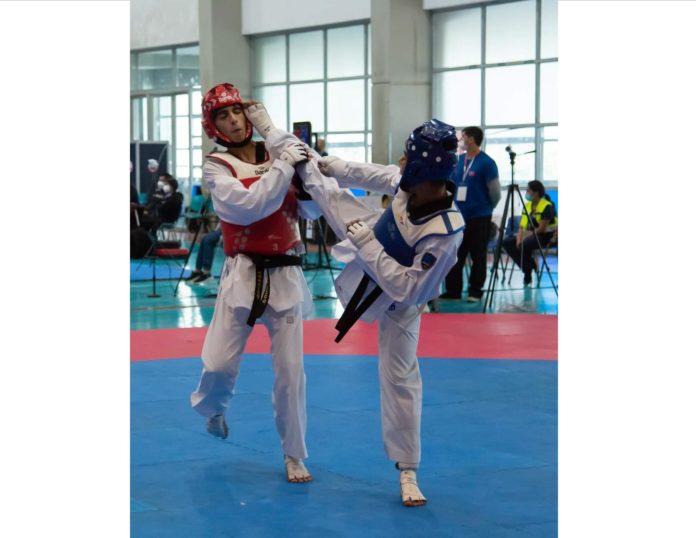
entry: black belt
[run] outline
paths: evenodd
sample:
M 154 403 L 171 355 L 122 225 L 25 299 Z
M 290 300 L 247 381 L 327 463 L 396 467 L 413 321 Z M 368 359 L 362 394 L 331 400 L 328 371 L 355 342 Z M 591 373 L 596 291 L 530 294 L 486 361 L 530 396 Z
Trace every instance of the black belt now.
M 346 307 L 341 317 L 338 321 L 335 327 L 339 332 L 334 341 L 339 342 L 367 309 L 371 306 L 383 291 L 379 286 L 376 286 L 365 298 L 361 303 L 360 301 L 367 288 L 368 284 L 372 279 L 365 273 L 363 277 Z
M 301 256 L 283 255 L 262 255 L 260 254 L 241 252 L 246 256 L 250 258 L 254 264 L 255 268 L 255 284 L 254 297 L 247 323 L 249 326 L 253 327 L 256 321 L 264 312 L 268 303 L 270 292 L 270 274 L 268 274 L 265 289 L 263 286 L 263 275 L 265 270 L 272 268 L 288 266 L 301 265 L 302 261 Z

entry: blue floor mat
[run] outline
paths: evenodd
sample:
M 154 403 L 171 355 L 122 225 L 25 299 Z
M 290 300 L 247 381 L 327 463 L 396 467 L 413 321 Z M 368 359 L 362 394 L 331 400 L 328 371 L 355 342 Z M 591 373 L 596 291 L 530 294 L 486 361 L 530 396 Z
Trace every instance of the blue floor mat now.
M 285 481 L 280 444 L 274 424 L 270 393 L 274 378 L 269 355 L 249 353 L 244 359 L 228 418 L 231 433 L 225 441 L 207 435 L 203 419 L 190 408 L 189 394 L 197 385 L 201 364 L 199 358 L 131 363 L 131 535 L 145 537 L 391 537 L 395 536 L 480 537 L 525 537 L 552 538 L 557 536 L 557 362 L 549 361 L 421 359 L 420 365 L 424 383 L 420 484 L 429 501 L 425 508 L 403 508 L 398 495 L 398 474 L 382 449 L 376 357 L 358 356 L 306 356 L 308 419 L 308 467 L 315 477 L 310 484 L 290 484 Z
M 181 273 L 182 266 L 173 261 L 156 260 L 155 265 L 155 276 L 156 280 L 165 280 L 178 279 Z M 152 261 L 145 259 L 141 260 L 130 260 L 130 281 L 152 280 Z M 192 272 L 185 268 L 183 278 L 187 278 Z

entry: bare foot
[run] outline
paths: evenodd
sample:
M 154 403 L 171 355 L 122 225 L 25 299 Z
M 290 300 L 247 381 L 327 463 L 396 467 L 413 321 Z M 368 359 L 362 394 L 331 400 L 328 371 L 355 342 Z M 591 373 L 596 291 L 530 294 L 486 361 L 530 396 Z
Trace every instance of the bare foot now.
M 296 459 L 286 455 L 285 457 L 286 473 L 287 481 L 293 483 L 302 483 L 312 481 L 312 476 L 307 469 L 301 459 Z

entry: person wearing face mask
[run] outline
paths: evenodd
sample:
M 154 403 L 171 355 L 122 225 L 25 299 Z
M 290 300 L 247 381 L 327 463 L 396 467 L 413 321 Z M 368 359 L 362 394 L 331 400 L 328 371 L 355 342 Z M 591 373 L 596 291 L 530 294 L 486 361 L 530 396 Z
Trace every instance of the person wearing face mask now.
M 502 197 L 497 166 L 494 160 L 480 148 L 484 138 L 484 133 L 479 127 L 471 126 L 462 129 L 458 147 L 463 153 L 459 157 L 454 176 L 458 189 L 456 198 L 458 206 L 464 217 L 465 222 L 464 237 L 458 252 L 457 262 L 445 278 L 445 291 L 439 298 L 446 299 L 460 299 L 463 289 L 463 269 L 468 254 L 472 261 L 469 280 L 467 302 L 478 302 L 483 294 L 482 290 L 486 277 L 487 250 L 493 210 Z
M 157 184 L 156 189 L 144 210 L 142 221 L 142 226 L 151 233 L 155 233 L 162 223 L 173 223 L 178 219 L 181 213 L 183 204 L 183 195 L 177 191 L 178 187 L 178 183 L 174 177 L 167 173 L 163 173 L 159 177 Z
M 554 204 L 546 193 L 544 185 L 538 180 L 529 181 L 525 195 L 526 201 L 525 205 L 526 211 L 522 213 L 519 230 L 516 237 L 505 240 L 502 245 L 507 253 L 522 270 L 524 274 L 524 286 L 530 286 L 532 279 L 531 274 L 535 263 L 532 257 L 534 250 L 539 248 L 539 244 L 543 247 L 547 246 L 558 227 L 558 221 Z M 538 245 L 532 229 L 540 241 Z M 527 213 L 531 216 L 531 220 L 527 217 Z
M 157 215 L 162 222 L 170 223 L 176 221 L 180 216 L 183 203 L 183 197 L 182 193 L 178 192 L 178 183 L 174 177 L 167 173 L 160 176 L 157 190 L 155 194 L 155 198 L 158 202 L 156 206 Z

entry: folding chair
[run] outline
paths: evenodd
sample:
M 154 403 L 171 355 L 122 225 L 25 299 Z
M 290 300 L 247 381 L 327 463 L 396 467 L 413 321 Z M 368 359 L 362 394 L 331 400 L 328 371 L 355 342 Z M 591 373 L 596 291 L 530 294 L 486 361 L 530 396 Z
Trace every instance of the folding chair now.
M 556 228 L 550 242 L 542 250 L 536 249 L 535 252 L 535 271 L 537 275 L 537 287 L 540 287 L 544 269 L 543 264 L 543 260 L 548 260 L 549 255 L 553 255 L 558 256 L 558 229 Z M 543 258 L 541 254 L 543 251 Z
M 157 294 L 156 287 L 156 264 L 157 260 L 169 260 L 173 261 L 182 260 L 188 260 L 190 253 L 189 249 L 181 248 L 181 241 L 168 241 L 160 240 L 158 236 L 160 231 L 158 227 L 154 234 L 150 234 L 153 241 L 152 245 L 143 258 L 149 259 L 152 267 L 152 293 L 147 296 L 154 299 L 161 296 Z

